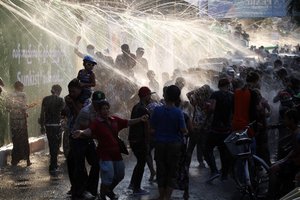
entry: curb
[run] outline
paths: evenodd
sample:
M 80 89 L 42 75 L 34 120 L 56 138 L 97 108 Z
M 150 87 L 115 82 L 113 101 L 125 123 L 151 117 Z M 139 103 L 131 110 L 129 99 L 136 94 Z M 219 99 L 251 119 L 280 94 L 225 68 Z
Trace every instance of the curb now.
M 31 137 L 29 138 L 30 154 L 33 153 L 40 151 L 44 149 L 45 149 L 46 145 L 46 136 L 42 136 L 38 137 Z M 13 146 L 11 142 L 10 144 L 3 146 L 0 149 L 0 167 L 3 167 L 7 165 L 8 163 L 8 158 L 11 154 L 11 153 Z

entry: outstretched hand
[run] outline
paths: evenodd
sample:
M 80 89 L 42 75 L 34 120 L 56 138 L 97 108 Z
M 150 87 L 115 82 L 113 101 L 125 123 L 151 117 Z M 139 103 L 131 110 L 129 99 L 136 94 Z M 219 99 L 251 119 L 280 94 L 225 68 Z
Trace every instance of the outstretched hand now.
M 77 36 L 76 39 L 76 44 L 78 44 L 81 39 L 81 36 Z
M 72 135 L 73 138 L 76 139 L 81 137 L 83 131 L 81 130 L 77 130 L 73 132 Z
M 147 115 L 144 115 L 140 118 L 142 122 L 146 122 L 149 118 L 149 115 L 145 114 Z

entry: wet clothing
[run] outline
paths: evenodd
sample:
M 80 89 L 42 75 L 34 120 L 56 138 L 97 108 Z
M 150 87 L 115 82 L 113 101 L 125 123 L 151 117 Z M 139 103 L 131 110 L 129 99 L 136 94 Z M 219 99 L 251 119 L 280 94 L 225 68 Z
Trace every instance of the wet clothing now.
M 99 159 L 103 161 L 118 161 L 122 160 L 122 158 L 118 142 L 116 139 L 118 136 L 119 131 L 123 129 L 128 127 L 128 120 L 122 119 L 118 117 L 114 116 L 108 118 L 109 122 L 107 122 L 103 119 L 99 117 L 93 121 L 90 125 L 91 133 L 92 133 L 92 137 L 98 141 L 97 152 Z
M 231 125 L 233 109 L 233 95 L 231 92 L 227 91 L 216 91 L 211 95 L 211 99 L 216 101 L 214 112 L 213 115 L 212 125 L 211 123 L 211 129 L 219 132 L 223 132 L 228 133 L 231 129 Z
M 71 184 L 71 192 L 74 197 L 79 196 L 85 191 L 87 191 L 94 195 L 97 195 L 98 184 L 99 178 L 99 167 L 97 155 L 95 150 L 96 148 L 94 141 L 91 139 L 75 139 L 70 135 L 69 136 L 70 150 L 67 159 L 68 171 Z M 87 107 L 87 106 L 80 110 L 78 114 L 75 112 L 75 108 L 72 107 L 72 105 L 67 105 L 67 110 L 66 114 L 68 118 L 68 127 L 70 134 L 75 130 L 74 128 L 83 127 L 88 128 L 89 122 L 93 119 L 90 119 L 91 106 Z M 88 175 L 85 165 L 85 159 L 91 167 Z M 80 99 L 77 99 L 75 103 L 78 107 L 82 105 Z
M 40 121 L 41 129 L 46 131 L 48 141 L 50 156 L 50 160 L 49 171 L 55 170 L 57 167 L 57 158 L 60 145 L 61 141 L 61 126 L 60 122 L 61 118 L 61 113 L 63 109 L 64 105 L 64 103 L 63 98 L 60 97 L 55 95 L 51 95 L 46 97 L 45 97 L 42 102 L 41 112 L 40 117 Z
M 81 83 L 86 83 L 91 84 L 93 80 L 94 78 L 95 80 L 95 75 L 93 71 L 92 70 L 88 70 L 82 69 L 78 72 L 78 76 L 77 77 Z M 92 88 L 90 87 L 83 87 L 82 90 L 82 92 L 80 96 L 81 101 L 84 102 L 91 97 L 92 93 Z
M 155 108 L 150 120 L 151 126 L 153 127 L 155 131 L 154 136 L 155 134 L 155 141 L 159 143 L 178 143 L 182 144 L 183 142 L 183 136 L 181 132 L 180 131 L 181 128 L 185 128 L 186 126 L 183 113 L 179 108 L 173 107 L 164 106 L 160 106 Z
M 237 89 L 234 94 L 234 111 L 232 125 L 233 130 L 244 130 L 248 124 L 256 120 L 257 120 L 257 110 L 256 106 L 259 104 L 259 100 L 257 94 L 253 91 L 251 89 L 245 88 L 241 88 L 243 89 Z M 248 135 L 252 138 L 255 134 L 254 131 L 251 127 L 248 131 Z
M 177 172 L 178 172 L 181 153 L 183 142 L 183 135 L 179 130 L 186 128 L 186 125 L 183 112 L 179 108 L 171 107 L 164 105 L 165 106 L 156 107 L 153 112 L 150 120 L 151 126 L 154 130 L 155 138 L 156 142 L 155 149 L 155 158 L 157 169 L 157 182 L 159 188 L 166 188 L 168 187 L 175 188 L 176 183 L 177 179 Z
M 119 55 L 116 57 L 115 64 L 116 68 L 122 71 L 124 74 L 129 76 L 131 77 L 135 76 L 134 75 L 133 67 L 134 68 L 136 64 L 136 57 L 135 55 L 130 53 L 128 56 L 124 54 Z
M 133 187 L 136 192 L 141 186 L 141 182 L 143 177 L 145 164 L 146 164 L 146 161 L 148 150 L 147 148 L 149 145 L 148 127 L 146 127 L 146 123 L 142 122 L 139 123 L 131 126 L 130 125 L 128 139 L 130 143 L 130 146 L 137 160 L 137 163 L 134 168 L 131 179 L 130 183 Z M 143 102 L 138 102 L 133 108 L 131 114 L 131 119 L 133 119 L 141 117 L 144 115 L 150 115 L 150 113 Z
M 29 161 L 29 157 L 30 153 L 28 137 L 27 122 L 27 117 L 26 108 L 27 110 L 26 101 L 26 96 L 24 92 L 13 92 L 10 96 L 9 98 L 8 107 L 10 115 L 9 119 L 10 121 L 10 128 L 13 146 L 12 153 L 12 162 L 11 160 L 12 165 L 17 165 L 20 160 L 25 160 Z

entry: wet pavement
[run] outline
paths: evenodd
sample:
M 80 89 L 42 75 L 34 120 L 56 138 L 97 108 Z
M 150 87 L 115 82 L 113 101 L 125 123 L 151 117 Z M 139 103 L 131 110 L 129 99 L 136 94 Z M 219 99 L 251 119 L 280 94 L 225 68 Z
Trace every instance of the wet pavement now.
M 71 199 L 66 193 L 70 188 L 65 161 L 63 154 L 59 155 L 60 171 L 61 171 L 57 177 L 51 177 L 48 173 L 48 155 L 47 151 L 41 151 L 31 155 L 32 165 L 26 168 L 26 161 L 21 162 L 17 167 L 8 166 L 1 169 L 0 174 L 0 199 L 31 199 L 35 200 L 62 199 Z M 222 181 L 217 179 L 211 184 L 207 184 L 206 181 L 209 175 L 209 169 L 197 167 L 197 162 L 193 159 L 190 170 L 190 200 L 218 200 L 237 199 L 239 195 L 235 188 L 233 180 Z M 125 156 L 124 158 L 126 165 L 126 175 L 124 180 L 117 186 L 116 191 L 120 196 L 119 200 L 144 200 L 153 199 L 158 197 L 157 185 L 148 181 L 150 174 L 149 170 L 146 166 L 142 186 L 142 187 L 150 192 L 149 195 L 143 196 L 133 196 L 131 191 L 127 189 L 135 162 L 134 156 L 131 153 L 130 156 Z M 183 191 L 175 190 L 171 199 L 178 200 L 182 199 Z

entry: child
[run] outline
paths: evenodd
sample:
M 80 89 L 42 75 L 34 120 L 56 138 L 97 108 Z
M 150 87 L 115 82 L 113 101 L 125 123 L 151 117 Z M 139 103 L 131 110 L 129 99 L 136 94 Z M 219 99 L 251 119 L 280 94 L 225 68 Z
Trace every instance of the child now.
M 80 85 L 82 88 L 82 92 L 80 98 L 81 102 L 85 103 L 83 104 L 88 104 L 88 100 L 90 99 L 92 92 L 92 88 L 90 87 L 95 87 L 96 83 L 95 82 L 95 75 L 93 71 L 94 66 L 98 64 L 97 63 L 91 56 L 85 56 L 83 59 L 83 63 L 84 69 L 82 69 L 78 72 L 78 76 L 77 77 L 80 83 Z

